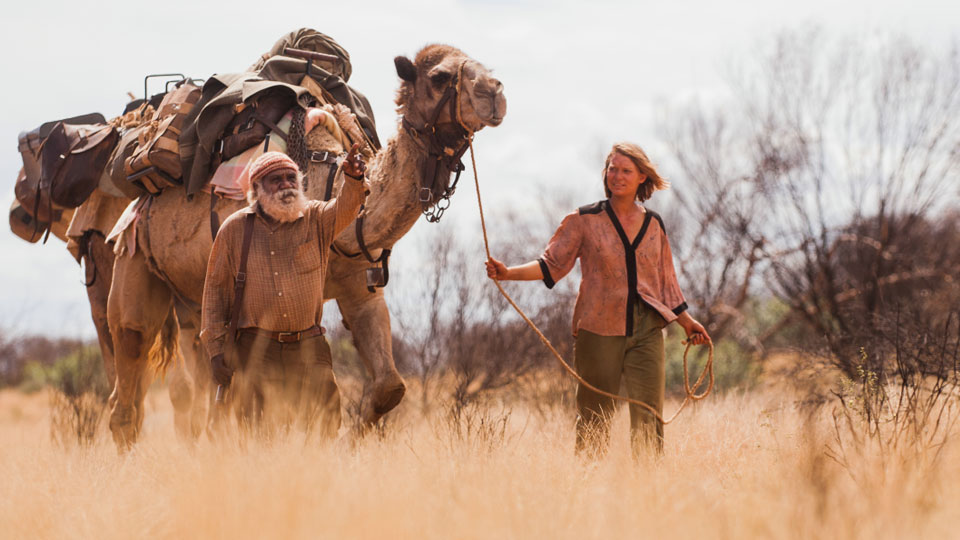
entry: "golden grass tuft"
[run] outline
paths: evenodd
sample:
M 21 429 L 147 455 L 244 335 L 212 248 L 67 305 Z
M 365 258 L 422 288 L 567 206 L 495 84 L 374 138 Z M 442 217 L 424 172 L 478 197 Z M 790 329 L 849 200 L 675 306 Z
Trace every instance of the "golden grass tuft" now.
M 505 424 L 503 431 L 455 430 L 444 412 L 426 417 L 406 411 L 383 436 L 316 447 L 296 435 L 272 443 L 216 444 L 205 439 L 195 446 L 179 442 L 174 435 L 169 400 L 155 389 L 148 398 L 144 436 L 133 452 L 120 457 L 105 432 L 90 447 L 58 447 L 50 442 L 45 396 L 0 391 L 0 536 L 12 538 L 594 538 L 950 538 L 960 521 L 960 455 L 954 434 L 939 460 L 862 458 L 862 468 L 881 467 L 872 474 L 851 473 L 826 456 L 832 424 L 826 413 L 810 417 L 780 395 L 754 393 L 713 397 L 687 411 L 666 430 L 665 456 L 634 462 L 629 451 L 625 411 L 616 417 L 610 454 L 601 461 L 585 462 L 573 455 L 573 412 L 558 406 L 546 414 L 498 405 L 467 410 L 473 420 Z

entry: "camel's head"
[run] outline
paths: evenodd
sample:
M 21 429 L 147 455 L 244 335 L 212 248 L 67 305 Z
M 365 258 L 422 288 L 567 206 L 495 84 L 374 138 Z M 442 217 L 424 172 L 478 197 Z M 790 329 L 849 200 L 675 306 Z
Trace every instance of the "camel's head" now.
M 501 123 L 506 111 L 506 104 L 502 83 L 497 79 L 481 64 L 454 47 L 443 45 L 428 45 L 418 53 L 413 61 L 404 56 L 395 57 L 395 65 L 402 82 L 396 98 L 399 113 L 418 126 L 431 121 L 438 104 L 449 87 L 459 85 L 460 92 L 458 96 L 461 121 L 473 132 L 488 126 L 496 126 Z M 438 126 L 457 126 L 457 119 L 452 117 L 449 106 L 444 106 L 437 121 Z

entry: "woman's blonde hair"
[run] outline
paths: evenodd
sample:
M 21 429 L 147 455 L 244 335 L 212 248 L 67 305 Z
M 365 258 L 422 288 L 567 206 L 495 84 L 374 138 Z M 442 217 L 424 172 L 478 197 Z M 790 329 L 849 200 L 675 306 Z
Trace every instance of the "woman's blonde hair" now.
M 641 202 L 649 199 L 654 191 L 666 189 L 670 186 L 669 181 L 659 175 L 656 169 L 640 146 L 627 142 L 619 142 L 614 144 L 605 161 L 602 176 L 605 194 L 609 198 L 611 194 L 606 181 L 606 171 L 615 155 L 620 154 L 631 160 L 642 174 L 646 175 L 646 180 L 638 187 L 636 197 Z

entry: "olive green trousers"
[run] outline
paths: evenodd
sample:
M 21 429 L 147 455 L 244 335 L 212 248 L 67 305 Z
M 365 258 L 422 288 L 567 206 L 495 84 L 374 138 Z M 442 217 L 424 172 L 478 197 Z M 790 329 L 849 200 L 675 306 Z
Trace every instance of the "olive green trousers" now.
M 286 430 L 295 425 L 301 429 L 327 439 L 335 438 L 339 429 L 341 418 L 339 389 L 332 369 L 332 358 L 330 348 L 324 336 L 315 336 L 291 343 L 280 343 L 265 337 L 243 333 L 237 339 L 237 352 L 240 363 L 231 391 L 236 399 L 238 418 L 242 426 L 250 428 L 263 436 Z
M 597 388 L 618 395 L 623 382 L 630 398 L 646 403 L 662 415 L 665 381 L 665 360 L 663 328 L 667 323 L 660 314 L 645 304 L 639 302 L 634 314 L 634 328 L 631 336 L 602 336 L 582 329 L 578 331 L 575 343 L 575 366 L 580 376 Z M 598 394 L 579 385 L 576 394 L 578 411 L 576 426 L 577 437 L 576 446 L 578 453 L 587 452 L 600 456 L 604 454 L 609 442 L 609 425 L 618 404 L 616 400 Z M 650 412 L 632 403 L 629 407 L 632 445 L 635 455 L 651 448 L 658 453 L 662 452 L 663 426 Z

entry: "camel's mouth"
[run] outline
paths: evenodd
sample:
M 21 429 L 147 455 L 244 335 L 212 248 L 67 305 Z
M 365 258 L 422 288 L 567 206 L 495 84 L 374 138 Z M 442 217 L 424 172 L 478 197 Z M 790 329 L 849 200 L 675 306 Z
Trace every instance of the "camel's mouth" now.
M 489 118 L 486 122 L 488 126 L 493 127 L 499 126 L 502 122 L 505 116 L 501 115 L 499 116 L 493 116 Z

